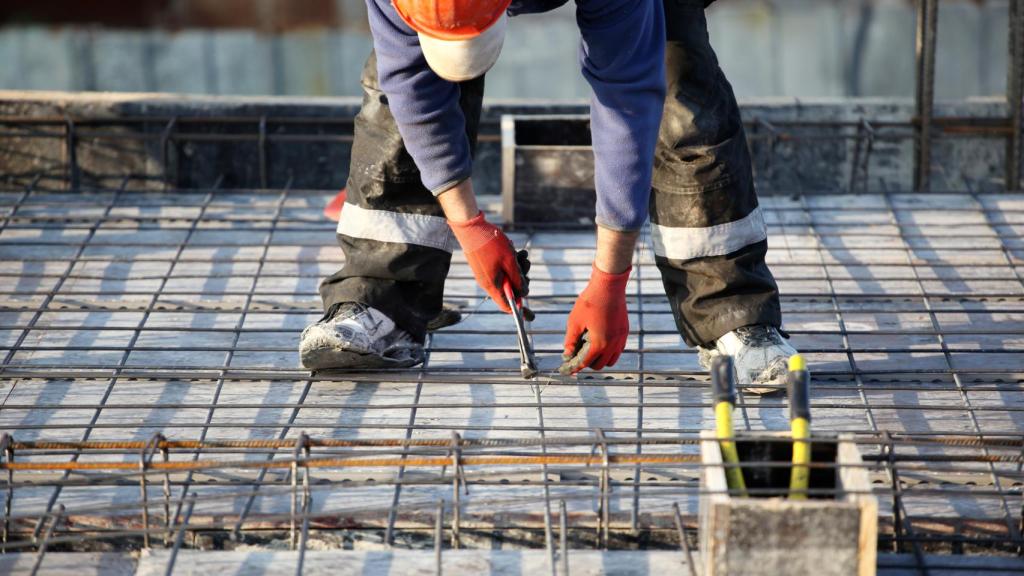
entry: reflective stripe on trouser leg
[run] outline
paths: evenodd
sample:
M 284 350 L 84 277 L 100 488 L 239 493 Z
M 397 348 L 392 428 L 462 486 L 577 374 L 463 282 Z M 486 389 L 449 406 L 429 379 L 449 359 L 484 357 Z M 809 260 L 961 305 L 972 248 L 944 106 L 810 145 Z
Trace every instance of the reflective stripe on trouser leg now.
M 456 245 L 454 236 L 444 217 L 421 214 L 416 214 L 368 209 L 357 205 L 349 204 L 343 210 L 337 228 L 337 234 L 380 242 L 408 244 L 433 248 L 451 253 Z
M 362 83 L 365 97 L 356 121 L 347 189 L 348 197 L 339 221 L 337 239 L 345 255 L 345 266 L 321 283 L 320 291 L 325 310 L 341 302 L 360 302 L 382 311 L 416 339 L 422 341 L 426 333 L 426 323 L 441 312 L 444 283 L 455 243 L 436 198 L 422 185 L 419 172 L 405 148 L 383 94 L 377 84 L 375 55 L 371 54 L 363 70 Z M 481 78 L 460 84 L 460 104 L 466 119 L 467 137 L 475 143 L 482 101 L 483 82 Z
M 703 0 L 665 0 L 667 27 L 666 66 L 668 91 L 656 152 L 650 210 L 655 256 L 679 331 L 689 345 L 709 345 L 720 336 L 736 328 L 752 324 L 781 325 L 781 316 L 777 286 L 764 260 L 767 249 L 765 221 L 757 201 L 745 135 L 733 91 L 720 68 L 708 37 Z
M 733 221 L 702 227 L 675 227 L 652 223 L 651 235 L 655 254 L 670 259 L 684 261 L 713 256 L 724 256 L 767 239 L 767 230 L 760 207 L 755 207 L 750 213 Z

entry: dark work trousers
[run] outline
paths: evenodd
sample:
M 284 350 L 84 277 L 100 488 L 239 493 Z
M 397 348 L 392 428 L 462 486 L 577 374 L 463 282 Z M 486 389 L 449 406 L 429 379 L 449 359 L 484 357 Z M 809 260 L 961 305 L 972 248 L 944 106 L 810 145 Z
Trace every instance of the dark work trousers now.
M 362 107 L 355 120 L 346 202 L 339 219 L 337 239 L 345 255 L 345 263 L 341 270 L 324 280 L 319 287 L 326 312 L 341 302 L 358 302 L 379 309 L 421 343 L 425 337 L 427 323 L 441 311 L 444 282 L 448 273 L 452 252 L 457 245 L 437 200 L 421 182 L 420 172 L 405 148 L 384 94 L 379 90 L 375 55 L 371 54 L 364 67 L 361 81 L 364 93 Z M 482 104 L 484 81 L 483 77 L 460 83 L 460 102 L 471 147 L 475 146 Z
M 667 66 L 668 91 L 656 154 L 650 210 L 656 260 L 679 331 L 689 345 L 710 345 L 724 333 L 749 324 L 781 325 L 777 287 L 765 263 L 766 230 L 754 190 L 750 159 L 735 97 L 710 46 L 704 14 L 704 0 L 664 0 L 668 25 Z M 339 302 L 353 301 L 376 307 L 419 340 L 424 339 L 426 323 L 441 310 L 443 287 L 455 243 L 435 198 L 421 185 L 418 171 L 406 150 L 376 80 L 375 57 L 371 55 L 363 72 L 364 104 L 356 119 L 347 201 L 339 222 L 338 240 L 346 256 L 346 266 L 323 282 L 320 289 L 326 311 Z M 460 84 L 462 107 L 471 144 L 475 142 L 483 94 L 483 78 Z
M 667 31 L 666 63 L 667 95 L 655 155 L 650 208 L 651 234 L 655 257 L 679 332 L 689 345 L 707 345 L 731 330 L 754 323 L 781 327 L 781 313 L 777 286 L 766 264 L 767 231 L 754 188 L 751 161 L 736 99 L 710 44 L 702 0 L 665 0 Z

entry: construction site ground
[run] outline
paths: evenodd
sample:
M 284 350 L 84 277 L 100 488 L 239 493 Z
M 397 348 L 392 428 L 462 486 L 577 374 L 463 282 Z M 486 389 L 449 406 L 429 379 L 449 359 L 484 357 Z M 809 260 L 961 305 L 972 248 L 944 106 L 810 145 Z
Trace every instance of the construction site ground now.
M 529 305 L 538 313 L 530 327 L 542 372 L 536 382 L 522 380 L 512 321 L 485 298 L 457 250 L 446 286 L 446 300 L 462 308 L 463 322 L 428 336 L 425 365 L 400 372 L 310 374 L 297 364 L 298 334 L 322 315 L 317 283 L 344 263 L 331 223 L 320 215 L 333 190 L 137 190 L 128 182 L 120 189 L 53 191 L 34 184 L 0 192 L 0 430 L 8 435 L 4 462 L 26 466 L 7 470 L 7 554 L 0 556 L 0 573 L 162 573 L 173 563 L 177 573 L 293 573 L 301 562 L 309 573 L 379 574 L 433 573 L 439 561 L 447 573 L 550 573 L 566 550 L 555 544 L 565 521 L 573 573 L 686 574 L 676 522 L 693 538 L 699 495 L 698 433 L 714 428 L 708 377 L 677 333 L 646 234 L 638 248 L 628 291 L 631 337 L 615 368 L 570 379 L 555 378 L 567 314 L 589 276 L 594 244 L 592 230 L 515 230 L 509 235 L 532 259 Z M 769 196 L 761 199 L 770 234 L 769 263 L 780 285 L 787 331 L 814 373 L 811 401 L 814 433 L 848 433 L 860 440 L 879 498 L 879 574 L 1021 574 L 1024 428 L 1024 194 L 899 194 Z M 742 394 L 736 420 L 747 431 L 788 431 L 786 397 Z M 172 473 L 157 470 L 159 462 L 183 463 Z M 324 462 L 303 468 L 295 454 Z M 594 453 L 612 463 L 588 465 Z M 153 550 L 141 551 L 144 535 L 151 537 Z M 601 497 L 602 473 L 612 487 Z

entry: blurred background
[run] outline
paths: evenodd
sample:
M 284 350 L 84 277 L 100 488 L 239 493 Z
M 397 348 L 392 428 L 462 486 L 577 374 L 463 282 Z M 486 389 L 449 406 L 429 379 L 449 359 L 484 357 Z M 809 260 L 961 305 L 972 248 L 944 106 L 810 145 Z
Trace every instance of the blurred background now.
M 105 0 L 97 3 L 78 0 L 2 0 L 0 8 L 0 88 L 34 90 L 138 91 L 207 94 L 335 96 L 359 95 L 359 72 L 371 46 L 363 0 Z M 740 97 L 787 97 L 914 96 L 915 10 L 911 0 L 719 0 L 709 11 L 709 30 L 722 64 Z M 579 74 L 573 2 L 552 13 L 512 18 L 505 49 L 486 86 L 490 99 L 535 98 L 566 100 L 586 97 L 589 90 Z M 935 98 L 945 100 L 1004 94 L 1006 85 L 1008 0 L 945 0 L 940 3 Z

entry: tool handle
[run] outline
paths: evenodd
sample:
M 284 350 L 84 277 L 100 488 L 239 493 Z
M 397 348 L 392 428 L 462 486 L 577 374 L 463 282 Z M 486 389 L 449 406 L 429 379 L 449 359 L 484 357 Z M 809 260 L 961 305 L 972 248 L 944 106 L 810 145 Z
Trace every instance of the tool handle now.
M 742 470 L 739 466 L 739 457 L 735 441 L 733 440 L 734 430 L 732 419 L 732 412 L 736 399 L 734 367 L 732 356 L 717 356 L 712 360 L 710 373 L 714 400 L 714 407 L 716 423 L 716 431 L 719 438 L 723 462 L 728 465 L 725 470 L 728 485 L 731 490 L 738 490 L 741 496 L 746 497 L 746 486 Z
M 726 402 L 731 405 L 735 405 L 736 396 L 735 379 L 735 373 L 733 365 L 733 360 L 731 356 L 717 356 L 712 361 L 711 369 L 710 373 L 711 377 L 712 390 L 715 404 L 722 402 Z
M 807 493 L 810 483 L 810 470 L 809 465 L 812 459 L 810 437 L 810 422 L 804 418 L 794 418 L 791 422 L 791 431 L 793 439 L 792 452 L 792 464 L 790 478 L 790 490 L 789 499 L 794 500 L 803 500 L 807 498 Z
M 794 355 L 790 359 L 787 377 L 787 389 L 790 407 L 790 420 L 800 418 L 810 421 L 811 417 L 810 410 L 810 374 L 803 359 L 800 355 Z
M 747 497 L 747 490 L 742 468 L 738 467 L 740 462 L 736 442 L 732 440 L 723 440 L 723 438 L 732 438 L 734 434 L 734 428 L 732 420 L 732 405 L 725 402 L 720 402 L 715 405 L 716 433 L 719 438 L 720 449 L 723 461 L 726 465 L 725 470 L 727 484 L 730 489 L 739 491 L 740 496 Z
M 504 295 L 511 308 L 517 308 L 518 306 L 511 284 L 507 277 L 503 279 L 503 284 L 502 286 Z

